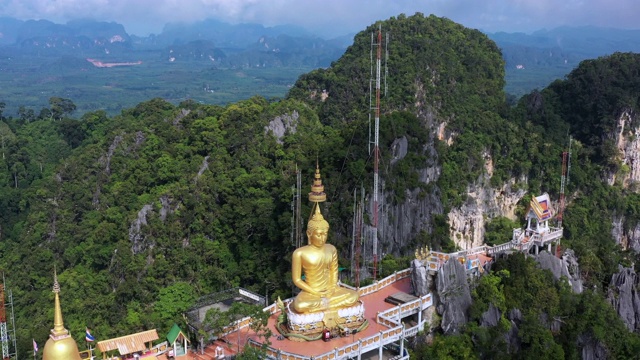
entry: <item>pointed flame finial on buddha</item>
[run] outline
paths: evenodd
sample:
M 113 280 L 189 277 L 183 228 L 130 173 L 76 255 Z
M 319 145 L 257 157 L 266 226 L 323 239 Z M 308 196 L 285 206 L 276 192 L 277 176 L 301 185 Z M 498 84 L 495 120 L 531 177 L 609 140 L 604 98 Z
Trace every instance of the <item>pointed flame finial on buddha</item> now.
M 317 162 L 315 174 L 313 183 L 311 187 L 311 191 L 309 194 L 309 201 L 316 203 L 322 202 L 326 202 L 326 194 L 324 191 L 324 186 L 322 183 L 318 162 Z

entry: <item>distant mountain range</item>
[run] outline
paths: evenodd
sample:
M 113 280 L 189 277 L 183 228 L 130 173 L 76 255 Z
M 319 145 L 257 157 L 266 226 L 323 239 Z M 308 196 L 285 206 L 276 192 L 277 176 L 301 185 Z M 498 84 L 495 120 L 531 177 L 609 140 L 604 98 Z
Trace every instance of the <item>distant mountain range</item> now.
M 555 79 L 562 78 L 578 65 L 581 60 L 592 59 L 618 52 L 640 52 L 640 30 L 625 30 L 585 26 L 583 27 L 561 27 L 550 30 L 540 30 L 531 34 L 498 32 L 486 34 L 501 48 L 506 65 L 507 92 L 520 96 L 536 88 L 543 88 Z
M 0 18 L 0 46 L 5 54 L 9 49 L 13 55 L 33 55 L 51 57 L 60 56 L 99 57 L 105 60 L 113 58 L 120 60 L 158 60 L 170 62 L 181 61 L 193 61 L 214 62 L 219 66 L 241 67 L 266 66 L 303 66 L 322 67 L 327 66 L 342 54 L 353 38 L 348 37 L 326 40 L 293 26 L 264 27 L 258 24 L 242 24 L 234 25 L 214 20 L 207 20 L 188 25 L 184 24 L 168 24 L 160 34 L 143 37 L 128 34 L 122 25 L 114 22 L 102 22 L 86 20 L 71 21 L 66 24 L 58 24 L 45 20 L 33 20 L 23 21 L 11 18 Z
M 325 40 L 299 27 L 287 25 L 268 27 L 258 24 L 231 24 L 211 19 L 189 24 L 167 24 L 160 34 L 143 37 L 128 34 L 123 25 L 113 22 L 101 22 L 89 20 L 75 20 L 62 25 L 45 20 L 31 20 L 25 21 L 4 17 L 0 21 L 0 46 L 6 51 L 8 47 L 19 54 L 34 54 L 42 56 L 58 56 L 62 55 L 116 57 L 120 60 L 130 60 L 130 56 L 146 58 L 150 56 L 167 61 L 217 61 L 219 66 L 310 66 L 325 67 L 338 58 L 351 43 L 354 35 L 346 35 L 335 39 Z M 618 52 L 640 52 L 640 30 L 626 30 L 589 27 L 561 27 L 550 30 L 540 30 L 531 34 L 498 32 L 487 34 L 502 50 L 507 70 L 521 70 L 552 67 L 566 68 L 566 73 L 577 65 L 579 61 Z
M 77 90 L 77 84 L 87 81 L 80 79 L 94 73 L 91 64 L 146 64 L 148 70 L 161 75 L 171 71 L 167 66 L 181 64 L 194 73 L 208 69 L 241 69 L 280 68 L 295 69 L 300 74 L 314 68 L 327 67 L 342 55 L 353 40 L 353 33 L 334 39 L 324 39 L 301 28 L 289 25 L 268 27 L 258 24 L 230 24 L 216 20 L 206 20 L 190 24 L 167 24 L 161 33 L 143 37 L 128 34 L 123 25 L 113 22 L 78 20 L 60 24 L 45 20 L 20 20 L 4 17 L 0 21 L 0 85 L 25 87 L 29 84 L 15 82 L 25 73 L 46 83 L 54 83 L 60 86 L 50 90 L 41 88 L 38 97 L 25 102 L 27 106 L 38 106 L 49 96 L 71 97 L 78 92 L 85 94 L 85 90 Z M 506 91 L 518 97 L 536 88 L 543 88 L 555 79 L 562 78 L 583 60 L 619 52 L 640 52 L 640 30 L 624 30 L 589 27 L 562 27 L 550 30 L 541 30 L 531 34 L 498 32 L 486 34 L 501 48 L 506 65 Z M 10 94 L 1 92 L 2 100 L 13 103 Z M 129 76 L 124 82 L 129 83 L 136 80 Z M 261 94 L 258 85 L 253 93 Z M 56 93 L 57 89 L 62 89 L 65 93 Z M 79 109 L 91 109 L 80 105 Z

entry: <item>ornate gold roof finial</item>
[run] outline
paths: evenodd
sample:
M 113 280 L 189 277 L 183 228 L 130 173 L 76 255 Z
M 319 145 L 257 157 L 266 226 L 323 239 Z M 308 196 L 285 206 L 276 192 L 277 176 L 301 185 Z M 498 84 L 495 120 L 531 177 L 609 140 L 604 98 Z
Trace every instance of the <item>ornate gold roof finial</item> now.
M 422 248 L 417 248 L 415 252 L 415 258 L 418 260 L 427 260 L 431 254 L 430 249 L 429 251 L 428 245 L 426 245 Z
M 54 306 L 54 327 L 51 331 L 52 336 L 56 336 L 67 335 L 68 331 L 64 327 L 63 319 L 62 314 L 59 296 L 60 290 L 60 286 L 58 282 L 57 275 L 57 271 L 54 267 L 54 280 L 53 291 L 55 295 Z
M 311 187 L 311 191 L 309 194 L 309 201 L 317 203 L 326 201 L 326 193 L 324 192 L 324 188 L 321 177 L 318 162 L 317 164 L 313 184 Z
M 57 277 L 57 270 L 55 266 L 54 267 L 54 280 L 53 291 L 54 293 L 58 293 L 60 292 L 60 288 Z

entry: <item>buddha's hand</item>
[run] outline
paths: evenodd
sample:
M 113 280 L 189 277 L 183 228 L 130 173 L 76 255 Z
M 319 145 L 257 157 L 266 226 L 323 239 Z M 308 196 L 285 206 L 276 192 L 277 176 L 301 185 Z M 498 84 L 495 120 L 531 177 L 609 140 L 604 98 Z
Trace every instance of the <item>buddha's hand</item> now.
M 325 309 L 329 308 L 329 300 L 328 298 L 323 296 L 321 299 L 322 308 Z

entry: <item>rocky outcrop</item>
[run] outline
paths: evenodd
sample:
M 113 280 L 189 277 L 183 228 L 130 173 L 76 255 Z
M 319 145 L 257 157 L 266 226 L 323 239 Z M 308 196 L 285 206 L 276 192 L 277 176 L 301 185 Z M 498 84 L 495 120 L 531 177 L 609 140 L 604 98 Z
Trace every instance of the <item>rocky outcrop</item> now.
M 276 117 L 272 120 L 269 123 L 265 128 L 265 132 L 272 132 L 276 138 L 278 143 L 283 144 L 282 139 L 287 132 L 295 133 L 297 129 L 297 125 L 299 114 L 295 109 L 291 114 L 284 114 Z
M 440 269 L 438 273 L 436 285 L 438 302 L 436 308 L 437 312 L 442 316 L 441 323 L 441 328 L 445 334 L 458 334 L 463 326 L 468 322 L 468 310 L 472 303 L 472 300 L 464 266 L 454 259 L 449 259 Z
M 138 213 L 137 217 L 131 224 L 129 228 L 129 240 L 132 242 L 131 247 L 133 254 L 137 254 L 143 252 L 146 248 L 145 241 L 145 237 L 142 233 L 142 227 L 147 225 L 147 216 L 153 211 L 153 206 L 149 204 L 143 206 L 141 210 Z
M 480 326 L 485 327 L 493 327 L 498 325 L 500 321 L 501 315 L 501 311 L 490 302 L 488 309 L 482 315 L 480 321 Z
M 572 249 L 568 249 L 563 252 L 562 258 L 558 258 L 545 251 L 540 252 L 535 258 L 540 267 L 541 268 L 550 270 L 556 280 L 560 280 L 562 278 L 566 278 L 574 293 L 581 293 L 583 290 L 583 286 L 579 270 L 577 259 Z
M 633 267 L 629 268 L 625 268 L 620 265 L 618 273 L 613 274 L 611 281 L 609 285 L 607 298 L 630 331 L 640 331 L 640 295 L 638 291 L 639 278 Z
M 606 349 L 600 341 L 596 339 L 589 335 L 584 335 L 579 338 L 578 342 L 578 346 L 582 348 L 581 353 L 581 360 L 600 360 L 609 358 Z
M 624 216 L 614 215 L 612 223 L 612 236 L 615 240 L 617 244 L 621 246 L 624 249 L 631 249 L 638 253 L 640 250 L 640 223 L 637 223 L 629 228 L 625 225 L 625 220 Z
M 404 136 L 397 139 L 392 143 L 391 147 L 392 157 L 391 161 L 391 165 L 393 165 L 400 160 L 401 160 L 407 155 L 408 151 L 408 139 Z
M 616 128 L 613 133 L 607 136 L 614 139 L 618 152 L 619 157 L 617 160 L 621 163 L 623 171 L 607 174 L 606 180 L 609 185 L 613 185 L 617 182 L 628 188 L 631 185 L 640 181 L 640 127 L 637 127 L 638 120 L 635 113 L 631 109 L 623 110 L 618 118 Z
M 191 110 L 182 108 L 180 111 L 174 118 L 171 124 L 175 126 L 179 124 L 186 116 L 190 114 Z
M 506 342 L 508 346 L 511 353 L 517 353 L 521 348 L 521 341 L 519 335 L 519 326 L 522 322 L 523 318 L 522 312 L 518 309 L 511 309 L 508 314 L 507 318 L 510 322 L 511 325 L 509 330 L 506 335 Z
M 416 259 L 411 262 L 411 282 L 414 293 L 417 296 L 423 296 L 431 292 L 433 287 L 433 283 L 432 278 L 428 273 L 426 266 L 420 260 Z
M 519 189 L 515 190 L 513 187 L 516 181 L 514 178 L 500 188 L 491 188 L 488 184 L 488 176 L 483 181 L 473 184 L 467 188 L 467 201 L 460 207 L 451 209 L 448 215 L 451 239 L 462 249 L 468 249 L 479 246 L 483 244 L 485 230 L 485 222 L 489 219 L 500 216 L 515 219 L 515 213 L 516 205 L 521 198 L 526 194 L 525 190 Z
M 428 139 L 423 148 L 423 153 L 426 159 L 425 163 L 418 169 L 419 181 L 424 184 L 431 184 L 430 190 L 426 192 L 420 188 L 406 190 L 402 202 L 388 203 L 384 200 L 397 197 L 390 193 L 386 193 L 381 196 L 381 216 L 379 220 L 380 237 L 380 252 L 397 254 L 411 252 L 415 249 L 405 249 L 409 242 L 422 232 L 429 234 L 433 232 L 433 221 L 434 215 L 443 214 L 444 208 L 440 199 L 439 189 L 435 184 L 441 173 L 441 169 L 438 163 L 438 155 L 435 147 L 437 123 L 436 117 L 433 109 L 425 105 L 424 94 L 419 91 L 416 97 L 419 104 L 419 109 L 416 114 L 426 128 L 430 130 Z M 408 141 L 404 136 L 394 140 L 392 147 L 393 155 L 392 163 L 395 164 L 406 156 L 408 149 Z M 373 219 L 370 209 L 373 209 L 372 197 L 369 197 L 368 216 Z M 380 189 L 385 189 L 385 178 L 380 178 Z
M 195 182 L 203 175 L 205 171 L 209 169 L 209 161 L 210 157 L 208 154 L 203 160 L 198 172 L 194 179 Z

